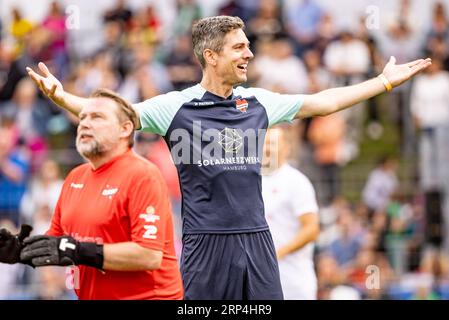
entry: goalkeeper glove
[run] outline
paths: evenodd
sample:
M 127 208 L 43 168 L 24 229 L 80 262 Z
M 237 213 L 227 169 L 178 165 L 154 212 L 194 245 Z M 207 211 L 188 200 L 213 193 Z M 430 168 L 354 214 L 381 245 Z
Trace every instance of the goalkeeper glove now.
M 22 224 L 19 233 L 16 235 L 11 234 L 11 232 L 4 228 L 0 229 L 0 262 L 11 264 L 14 264 L 20 262 L 27 263 L 20 260 L 20 255 L 21 251 L 24 247 L 23 240 L 28 237 L 32 230 L 33 229 L 30 225 Z
M 24 241 L 25 246 L 22 251 L 20 257 L 24 261 L 29 261 L 35 266 L 41 266 L 56 265 L 60 266 L 77 265 L 85 265 L 100 269 L 103 267 L 103 245 L 99 245 L 93 242 L 80 242 L 69 236 L 62 236 L 58 237 L 45 235 L 39 235 L 28 238 Z

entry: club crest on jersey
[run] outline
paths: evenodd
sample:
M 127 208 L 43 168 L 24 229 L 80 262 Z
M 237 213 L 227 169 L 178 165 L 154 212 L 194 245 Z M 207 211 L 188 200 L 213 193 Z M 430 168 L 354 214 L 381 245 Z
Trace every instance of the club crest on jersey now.
M 108 185 L 107 185 L 105 189 L 102 191 L 102 195 L 109 198 L 110 199 L 112 199 L 112 196 L 117 193 L 118 189 L 119 188 L 114 188 Z
M 237 99 L 236 102 L 236 106 L 237 110 L 238 110 L 243 113 L 247 111 L 248 105 L 248 101 L 247 103 L 246 99 Z

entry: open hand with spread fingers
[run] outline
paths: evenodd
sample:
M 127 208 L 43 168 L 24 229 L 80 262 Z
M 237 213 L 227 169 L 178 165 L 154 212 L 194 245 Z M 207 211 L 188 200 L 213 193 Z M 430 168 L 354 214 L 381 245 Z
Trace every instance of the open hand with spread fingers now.
M 42 75 L 34 71 L 32 68 L 28 67 L 26 69 L 29 75 L 33 81 L 37 84 L 41 91 L 57 105 L 63 106 L 65 102 L 64 99 L 64 90 L 62 85 L 60 81 L 52 74 L 44 63 L 40 62 L 38 66 L 42 74 Z
M 419 72 L 431 65 L 431 58 L 422 59 L 418 59 L 407 63 L 401 64 L 396 64 L 396 59 L 392 56 L 384 68 L 382 73 L 393 87 L 396 87 L 408 80 Z

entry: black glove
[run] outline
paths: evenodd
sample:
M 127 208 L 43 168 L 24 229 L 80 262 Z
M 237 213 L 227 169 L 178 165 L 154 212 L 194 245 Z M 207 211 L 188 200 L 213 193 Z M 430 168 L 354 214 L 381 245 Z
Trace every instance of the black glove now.
M 31 232 L 33 228 L 30 225 L 22 224 L 19 233 L 16 235 L 11 234 L 11 232 L 4 228 L 0 229 L 0 262 L 4 263 L 13 264 L 23 261 L 20 260 L 20 255 L 21 251 L 24 246 L 23 241 Z
M 103 245 L 98 245 L 92 242 L 80 242 L 69 236 L 63 236 L 59 237 L 43 235 L 32 236 L 24 240 L 25 245 L 19 257 L 24 261 L 29 261 L 35 266 L 41 266 L 56 265 L 60 266 L 77 265 L 86 265 L 100 269 L 103 267 Z

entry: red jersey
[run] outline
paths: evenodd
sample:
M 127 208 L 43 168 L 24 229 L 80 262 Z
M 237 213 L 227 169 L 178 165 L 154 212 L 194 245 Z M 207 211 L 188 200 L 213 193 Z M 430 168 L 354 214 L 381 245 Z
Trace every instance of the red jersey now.
M 166 184 L 156 166 L 129 150 L 124 154 L 117 157 L 95 170 L 88 164 L 81 165 L 72 170 L 66 178 L 56 207 L 51 226 L 47 234 L 55 236 L 69 235 L 80 241 L 106 244 L 132 241 L 143 247 L 164 252 L 160 269 L 149 271 L 103 271 L 83 265 L 79 265 L 79 289 L 74 289 L 80 299 L 182 299 L 183 295 L 182 282 L 174 246 L 172 214 Z

